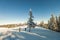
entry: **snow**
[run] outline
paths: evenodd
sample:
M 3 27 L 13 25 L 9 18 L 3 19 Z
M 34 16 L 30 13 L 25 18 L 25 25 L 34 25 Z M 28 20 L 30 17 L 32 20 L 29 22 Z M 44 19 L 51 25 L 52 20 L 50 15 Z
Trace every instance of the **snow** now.
M 39 27 L 34 27 L 36 28 L 33 28 L 32 27 L 31 32 L 27 32 L 29 31 L 28 27 L 26 31 L 22 30 L 25 28 L 21 28 L 21 32 L 18 31 L 18 28 L 9 28 L 11 29 L 5 28 L 0 28 L 0 40 L 60 40 L 60 33 L 58 32 L 57 32 L 47 29 Z

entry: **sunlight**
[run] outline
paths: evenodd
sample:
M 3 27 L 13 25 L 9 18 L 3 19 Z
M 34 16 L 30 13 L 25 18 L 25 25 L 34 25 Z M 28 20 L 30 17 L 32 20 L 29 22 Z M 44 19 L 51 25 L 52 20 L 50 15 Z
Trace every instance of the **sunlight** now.
M 14 34 L 19 38 L 25 39 L 24 36 L 18 34 Z
M 6 28 L 0 28 L 0 33 L 6 34 L 5 33 L 10 29 Z
M 29 34 L 37 36 L 42 38 L 46 38 L 48 37 L 44 36 L 34 33 L 26 32 Z

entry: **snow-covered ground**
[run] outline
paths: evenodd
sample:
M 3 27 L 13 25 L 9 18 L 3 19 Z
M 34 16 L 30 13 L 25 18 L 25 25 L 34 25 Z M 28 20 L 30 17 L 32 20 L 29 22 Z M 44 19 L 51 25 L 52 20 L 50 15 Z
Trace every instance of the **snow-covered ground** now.
M 25 32 L 24 29 L 24 25 L 23 28 L 21 26 L 21 32 L 18 31 L 18 28 L 11 28 L 13 29 L 9 28 L 11 29 L 5 28 L 0 28 L 0 40 L 60 40 L 60 33 L 58 32 L 57 32 L 43 28 L 39 27 L 33 28 L 32 27 L 31 32 L 28 32 L 28 28 Z

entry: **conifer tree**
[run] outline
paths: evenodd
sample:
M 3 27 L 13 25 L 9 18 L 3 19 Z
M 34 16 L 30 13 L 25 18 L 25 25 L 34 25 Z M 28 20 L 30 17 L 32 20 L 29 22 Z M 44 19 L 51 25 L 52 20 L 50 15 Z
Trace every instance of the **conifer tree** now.
M 32 10 L 30 8 L 29 14 L 29 18 L 28 23 L 29 31 L 30 33 L 31 28 L 35 26 L 35 22 L 34 24 L 33 19 L 34 18 L 32 14 Z
M 56 26 L 56 21 L 54 15 L 52 14 L 50 19 L 49 28 L 53 30 L 55 30 Z
M 58 29 L 60 32 L 60 17 L 59 15 L 58 22 Z

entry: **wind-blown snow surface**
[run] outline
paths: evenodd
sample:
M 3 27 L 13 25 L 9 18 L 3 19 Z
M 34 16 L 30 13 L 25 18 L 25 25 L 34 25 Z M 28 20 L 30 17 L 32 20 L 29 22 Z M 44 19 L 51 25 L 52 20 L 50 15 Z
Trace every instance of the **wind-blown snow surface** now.
M 33 28 L 31 29 L 31 32 L 28 32 L 28 28 L 27 31 L 25 31 L 23 30 L 24 28 L 22 28 L 21 32 L 18 32 L 18 28 L 15 29 L 8 29 L 8 31 L 5 29 L 5 32 L 0 32 L 0 40 L 60 40 L 60 33 L 59 32 L 55 32 L 50 30 L 39 27 Z M 2 29 L 0 30 L 1 31 Z M 4 31 L 4 30 L 3 31 Z M 12 31 L 13 30 L 13 31 Z M 5 33 L 6 32 L 6 33 Z

